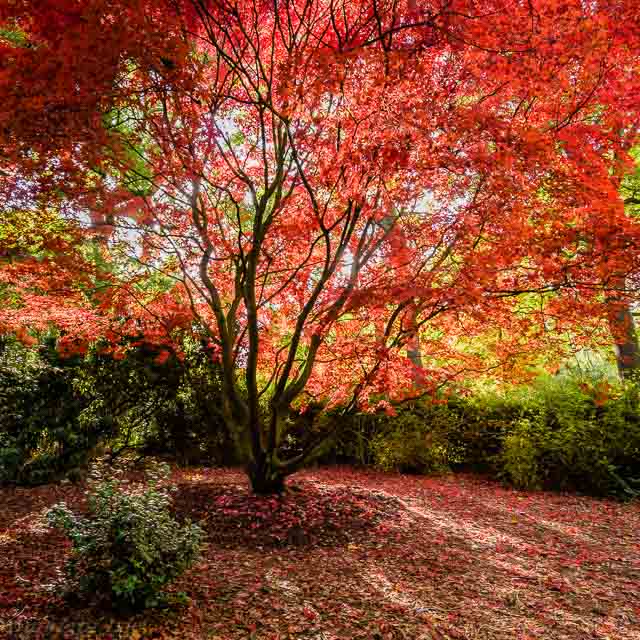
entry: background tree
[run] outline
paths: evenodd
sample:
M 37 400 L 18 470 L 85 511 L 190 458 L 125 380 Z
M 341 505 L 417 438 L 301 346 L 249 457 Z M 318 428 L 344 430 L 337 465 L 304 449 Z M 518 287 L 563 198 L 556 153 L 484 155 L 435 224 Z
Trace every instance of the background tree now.
M 615 340 L 616 358 L 619 374 L 623 379 L 632 378 L 640 369 L 640 348 L 638 344 L 638 340 L 633 308 L 633 301 L 636 297 L 638 289 L 638 277 L 637 264 L 633 264 L 634 268 L 630 273 L 623 273 L 618 279 L 618 294 L 610 297 L 611 302 L 610 323 L 612 334 Z M 625 176 L 622 183 L 621 193 L 628 215 L 637 219 L 640 208 L 640 169 L 637 163 L 638 159 L 638 150 L 634 149 L 631 153 L 636 162 L 635 170 Z M 627 251 L 633 253 L 634 249 L 633 239 L 627 238 Z

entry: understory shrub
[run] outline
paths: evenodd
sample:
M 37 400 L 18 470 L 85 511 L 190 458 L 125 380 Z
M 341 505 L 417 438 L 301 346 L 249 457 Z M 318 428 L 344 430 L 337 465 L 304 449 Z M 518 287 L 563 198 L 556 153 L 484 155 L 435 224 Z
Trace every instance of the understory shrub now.
M 386 471 L 435 474 L 445 473 L 462 461 L 460 445 L 447 435 L 459 428 L 459 418 L 444 406 L 431 403 L 422 402 L 400 408 L 395 416 L 385 416 L 374 423 L 377 427 L 368 440 L 370 451 L 370 458 L 374 466 Z
M 635 383 L 612 383 L 604 378 L 591 379 L 570 374 L 542 377 L 530 386 L 514 387 L 502 391 L 488 390 L 468 395 L 452 394 L 446 403 L 423 401 L 399 407 L 396 416 L 381 414 L 359 414 L 347 417 L 339 427 L 332 454 L 323 461 L 352 462 L 400 472 L 438 473 L 451 469 L 466 469 L 484 473 L 523 489 L 550 489 L 575 490 L 601 496 L 634 497 L 640 493 L 640 389 Z
M 586 381 L 568 375 L 543 378 L 530 388 L 515 389 L 510 392 L 511 398 L 520 408 L 519 417 L 503 426 L 501 450 L 493 459 L 494 469 L 498 476 L 520 488 L 549 488 L 577 490 L 593 494 L 634 498 L 640 488 L 640 403 L 638 386 L 632 383 L 613 385 L 605 380 Z
M 540 457 L 541 437 L 544 437 L 544 432 L 537 434 L 538 423 L 527 418 L 521 418 L 506 429 L 503 438 L 503 444 L 499 459 L 500 463 L 499 473 L 510 481 L 516 488 L 531 489 L 541 489 L 542 474 Z
M 93 404 L 93 397 L 80 392 L 74 385 L 82 357 L 61 358 L 55 349 L 55 338 L 48 336 L 34 349 L 25 348 L 15 341 L 5 340 L 0 355 L 0 483 L 38 484 L 57 479 L 86 465 L 92 451 L 99 442 L 113 433 L 114 421 L 110 412 Z
M 182 357 L 145 344 L 131 345 L 124 359 L 118 360 L 95 352 L 91 354 L 90 365 L 86 372 L 85 390 L 92 386 L 101 390 L 101 401 L 105 406 L 118 408 L 117 435 L 110 443 L 114 452 L 136 452 L 141 456 L 147 455 L 168 457 L 184 465 L 211 464 L 230 465 L 239 462 L 236 449 L 222 418 L 221 383 L 219 366 L 214 362 L 206 348 L 193 337 L 182 339 Z
M 105 465 L 97 464 L 92 468 L 88 496 L 89 512 L 87 516 L 79 516 L 73 513 L 63 501 L 48 510 L 47 517 L 51 526 L 64 530 L 72 543 L 72 556 L 66 567 L 67 587 L 85 594 L 94 594 L 108 598 L 117 609 L 134 610 L 160 604 L 164 599 L 162 589 L 193 564 L 197 557 L 202 543 L 203 531 L 199 526 L 188 522 L 182 525 L 175 520 L 170 512 L 172 486 L 167 484 L 169 469 L 167 464 L 153 464 L 147 472 L 147 484 L 129 484 L 124 478 L 122 466 L 108 472 Z
M 181 358 L 153 346 L 131 340 L 123 360 L 102 352 L 99 344 L 93 345 L 85 355 L 61 356 L 57 349 L 57 334 L 41 336 L 35 347 L 27 348 L 8 336 L 0 336 L 0 483 L 31 485 L 46 483 L 67 477 L 77 479 L 83 476 L 92 457 L 103 447 L 109 448 L 114 456 L 135 451 L 140 456 L 166 456 L 182 464 L 235 464 L 240 460 L 221 415 L 221 386 L 219 369 L 200 341 L 190 338 L 183 341 Z

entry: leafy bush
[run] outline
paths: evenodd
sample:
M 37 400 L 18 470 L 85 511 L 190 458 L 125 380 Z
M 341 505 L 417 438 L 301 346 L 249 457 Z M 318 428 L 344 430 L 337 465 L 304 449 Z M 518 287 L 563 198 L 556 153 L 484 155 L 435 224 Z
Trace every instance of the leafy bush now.
M 328 444 L 327 450 L 317 459 L 320 464 L 350 464 L 360 466 L 372 466 L 374 462 L 372 442 L 388 419 L 385 414 L 377 413 L 363 413 L 355 412 L 345 414 L 338 408 L 326 411 L 327 430 L 332 433 L 332 437 Z
M 14 341 L 6 340 L 0 356 L 0 483 L 38 484 L 50 481 L 84 465 L 99 441 L 112 433 L 114 424 L 110 412 L 92 407 L 93 398 L 78 391 L 75 384 L 82 358 L 61 358 L 55 348 L 55 337 L 46 337 L 36 349 L 28 349 Z
M 98 447 L 109 444 L 114 454 L 136 450 L 141 455 L 167 455 L 184 464 L 234 464 L 240 460 L 220 413 L 220 382 L 218 368 L 200 343 L 192 339 L 184 341 L 182 359 L 145 344 L 131 344 L 125 359 L 115 359 L 94 345 L 85 356 L 61 357 L 56 348 L 56 335 L 52 334 L 43 338 L 36 348 L 27 348 L 8 338 L 0 352 L 0 483 L 39 484 L 82 474 Z
M 144 439 L 144 450 L 152 454 L 170 454 L 181 464 L 232 465 L 242 461 L 222 417 L 222 384 L 220 366 L 214 362 L 205 348 L 197 341 L 192 339 L 183 341 L 184 360 L 171 357 L 165 364 L 153 371 L 146 365 L 148 379 L 145 383 L 145 395 L 152 398 L 154 394 L 164 393 L 163 398 L 157 404 Z
M 633 384 L 612 385 L 606 380 L 585 380 L 569 375 L 542 378 L 532 387 L 511 390 L 505 394 L 511 406 L 517 408 L 517 413 L 512 419 L 503 421 L 500 431 L 501 446 L 499 452 L 491 457 L 493 473 L 520 488 L 541 488 L 572 489 L 598 495 L 635 496 L 639 488 L 640 468 L 640 405 L 637 386 Z M 493 403 L 493 410 L 497 412 L 498 403 Z
M 336 461 L 372 464 L 382 469 L 424 473 L 438 473 L 450 468 L 480 471 L 520 488 L 570 489 L 597 495 L 632 497 L 640 492 L 640 388 L 634 383 L 614 384 L 605 376 L 569 374 L 543 377 L 531 386 L 515 387 L 500 391 L 483 391 L 470 395 L 452 395 L 446 404 L 419 402 L 400 408 L 396 417 L 382 414 L 353 416 L 340 425 L 332 458 Z
M 423 402 L 402 409 L 394 416 L 387 419 L 384 423 L 384 428 L 374 435 L 371 441 L 372 456 L 375 466 L 384 470 L 394 470 L 402 472 L 438 474 L 450 471 L 451 467 L 461 461 L 459 445 L 448 438 L 448 433 L 459 428 L 458 418 L 444 406 Z
M 541 487 L 540 448 L 539 436 L 536 432 L 537 423 L 527 418 L 521 418 L 513 424 L 505 434 L 503 440 L 503 446 L 500 456 L 501 467 L 500 471 L 503 476 L 508 478 L 515 487 L 523 489 L 536 489 Z
M 50 525 L 64 530 L 73 543 L 72 557 L 66 568 L 70 585 L 84 593 L 94 593 L 109 597 L 115 606 L 121 609 L 137 609 L 156 605 L 162 601 L 161 590 L 190 566 L 197 559 L 204 532 L 196 525 L 188 523 L 181 525 L 171 516 L 171 487 L 164 484 L 169 475 L 168 464 L 156 464 L 149 469 L 147 485 L 129 485 L 123 477 L 123 468 L 108 474 L 104 465 L 96 465 L 92 468 L 89 496 L 89 515 L 85 517 L 75 515 L 63 502 L 51 508 L 47 515 Z
M 238 462 L 234 446 L 221 415 L 221 385 L 219 368 L 201 342 L 186 336 L 182 342 L 182 356 L 133 339 L 126 350 L 126 357 L 120 360 L 101 353 L 98 344 L 89 353 L 78 376 L 77 387 L 84 395 L 94 397 L 94 407 L 105 407 L 115 414 L 116 428 L 110 442 L 113 453 L 136 451 L 142 456 L 168 456 L 182 464 L 233 464 Z

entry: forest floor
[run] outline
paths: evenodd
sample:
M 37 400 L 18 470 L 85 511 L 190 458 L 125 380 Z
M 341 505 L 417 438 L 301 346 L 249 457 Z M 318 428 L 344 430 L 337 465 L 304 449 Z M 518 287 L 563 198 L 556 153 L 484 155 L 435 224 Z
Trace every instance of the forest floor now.
M 327 468 L 298 474 L 288 482 L 295 488 L 281 498 L 251 497 L 241 471 L 197 468 L 175 472 L 177 514 L 201 521 L 208 534 L 202 559 L 171 588 L 188 594 L 191 602 L 172 610 L 146 612 L 125 620 L 95 606 L 70 606 L 50 588 L 71 547 L 63 536 L 47 528 L 42 516 L 48 507 L 63 499 L 76 510 L 84 507 L 84 486 L 52 485 L 28 489 L 0 488 L 0 638 L 100 638 L 104 640 L 158 638 L 229 640 L 413 640 L 640 639 L 640 506 L 572 495 L 515 491 L 477 477 L 460 475 L 432 478 L 373 473 L 344 468 Z

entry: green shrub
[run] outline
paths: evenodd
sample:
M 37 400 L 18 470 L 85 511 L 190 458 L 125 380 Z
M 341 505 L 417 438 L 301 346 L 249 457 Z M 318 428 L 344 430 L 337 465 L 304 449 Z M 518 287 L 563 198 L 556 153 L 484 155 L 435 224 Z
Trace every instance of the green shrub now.
M 117 360 L 108 355 L 102 355 L 97 348 L 91 350 L 85 362 L 78 385 L 86 395 L 94 395 L 96 407 L 104 407 L 117 412 L 115 436 L 110 443 L 114 452 L 136 450 L 140 455 L 167 456 L 182 464 L 235 464 L 239 461 L 234 444 L 222 418 L 221 383 L 220 370 L 203 343 L 192 337 L 184 337 L 181 344 L 182 358 L 152 346 L 133 339 L 124 359 Z
M 484 392 L 471 395 L 451 395 L 445 409 L 455 417 L 451 422 L 453 428 L 447 431 L 447 438 L 458 451 L 456 468 L 494 475 L 498 474 L 499 456 L 503 447 L 503 439 L 510 426 L 526 415 L 526 411 L 519 399 L 493 392 Z
M 109 411 L 96 411 L 92 404 L 94 399 L 76 390 L 75 384 L 82 361 L 82 357 L 60 358 L 55 347 L 55 338 L 48 336 L 34 349 L 29 349 L 14 341 L 6 340 L 0 355 L 0 483 L 37 484 L 48 482 L 62 477 L 70 471 L 86 465 L 92 450 L 103 439 L 112 433 L 114 424 Z
M 56 348 L 56 333 L 43 337 L 36 347 L 28 349 L 6 335 L 0 346 L 0 482 L 31 485 L 54 481 L 84 472 L 96 448 L 107 444 L 114 453 L 136 451 L 141 455 L 167 455 L 184 464 L 233 464 L 240 461 L 221 415 L 221 386 L 219 369 L 202 343 L 193 338 L 183 339 L 184 358 L 179 358 L 174 354 L 161 358 L 162 350 L 132 339 L 126 358 L 117 360 L 94 344 L 85 356 L 61 357 Z
M 612 384 L 602 379 L 587 380 L 571 375 L 543 377 L 530 387 L 514 388 L 506 392 L 506 404 L 491 403 L 495 417 L 502 415 L 500 431 L 500 451 L 492 458 L 494 474 L 521 488 L 544 488 L 576 490 L 592 494 L 631 497 L 637 495 L 640 475 L 640 404 L 637 385 L 631 384 Z M 509 417 L 504 409 L 507 404 L 518 410 Z
M 326 416 L 328 428 L 333 434 L 332 440 L 328 444 L 327 451 L 317 460 L 322 464 L 350 464 L 358 466 L 373 466 L 374 462 L 372 446 L 372 440 L 380 432 L 381 426 L 389 420 L 387 415 L 379 413 L 364 413 L 356 412 L 343 414 L 339 408 L 327 411 Z
M 602 496 L 633 497 L 640 492 L 640 389 L 637 384 L 612 382 L 609 376 L 592 371 L 578 375 L 570 371 L 561 375 L 540 377 L 533 385 L 480 391 L 470 395 L 452 394 L 445 405 L 423 401 L 400 407 L 396 416 L 381 414 L 356 414 L 337 424 L 338 430 L 333 453 L 325 457 L 324 461 L 354 462 L 402 472 L 435 473 L 450 469 L 467 469 L 484 473 L 520 488 L 529 489 L 537 488 L 571 490 Z
M 591 493 L 603 495 L 634 496 L 637 492 L 640 473 L 640 405 L 637 385 L 630 383 L 614 386 L 602 381 L 590 384 L 569 379 L 558 381 L 556 390 L 549 390 L 548 385 L 545 394 L 548 436 L 544 452 L 550 485 L 577 489 Z
M 156 605 L 163 600 L 161 590 L 190 566 L 197 559 L 204 532 L 196 525 L 188 523 L 181 525 L 171 516 L 171 487 L 163 483 L 169 477 L 168 465 L 153 465 L 148 473 L 147 485 L 130 485 L 123 478 L 121 469 L 107 474 L 104 465 L 96 465 L 92 468 L 89 496 L 89 515 L 84 517 L 73 514 L 64 502 L 49 509 L 48 518 L 50 525 L 64 530 L 73 543 L 72 557 L 66 568 L 69 585 L 83 593 L 107 596 L 117 608 L 133 610 Z
M 372 437 L 370 445 L 375 466 L 383 470 L 393 470 L 409 473 L 441 474 L 450 471 L 452 466 L 460 461 L 460 448 L 447 437 L 449 432 L 459 429 L 459 419 L 444 406 L 423 402 L 401 409 L 396 416 L 390 417 L 384 421 L 382 429 Z
M 515 487 L 523 489 L 539 489 L 542 485 L 542 473 L 540 461 L 541 448 L 536 427 L 540 426 L 526 418 L 520 418 L 506 433 L 503 440 L 503 445 L 499 458 L 501 475 L 509 480 Z

